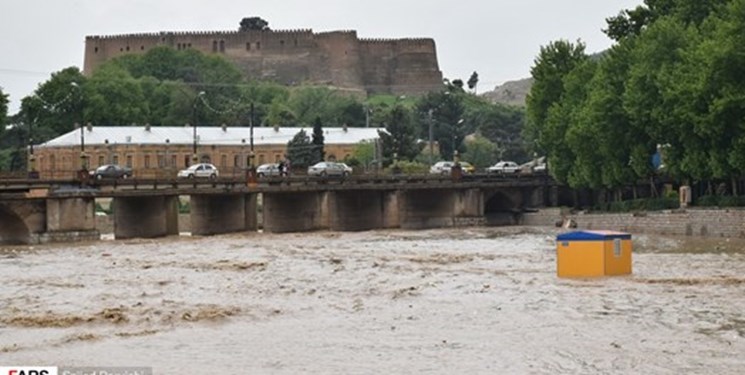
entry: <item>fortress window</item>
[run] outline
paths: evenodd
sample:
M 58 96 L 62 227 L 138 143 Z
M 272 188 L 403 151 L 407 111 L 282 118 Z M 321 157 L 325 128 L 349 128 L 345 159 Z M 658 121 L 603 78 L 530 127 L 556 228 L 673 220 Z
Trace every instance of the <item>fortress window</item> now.
M 94 49 L 94 53 L 97 53 L 98 51 L 98 47 L 95 47 Z
M 212 52 L 217 52 L 217 50 L 218 46 L 217 41 L 213 41 Z
M 120 52 L 123 52 L 123 48 L 120 48 Z
M 248 43 L 246 43 L 246 51 L 250 51 L 251 50 L 251 46 L 250 42 Z
M 298 44 L 298 43 L 297 39 L 294 39 L 294 46 L 297 46 Z
M 191 48 L 192 46 L 191 42 L 190 44 L 189 42 L 187 45 L 188 48 Z
M 179 42 L 177 45 L 177 50 L 181 50 L 181 45 Z
M 219 45 L 220 49 L 220 52 L 225 52 L 225 44 L 224 40 L 221 40 Z
M 143 50 L 144 50 L 144 46 L 142 44 L 140 49 Z
M 260 50 L 261 48 L 261 42 L 257 42 L 256 44 L 257 48 L 257 50 Z
M 130 47 L 128 46 L 126 46 L 126 51 L 130 51 Z
M 280 46 L 283 47 L 284 47 L 285 42 L 283 41 L 285 40 L 280 40 Z

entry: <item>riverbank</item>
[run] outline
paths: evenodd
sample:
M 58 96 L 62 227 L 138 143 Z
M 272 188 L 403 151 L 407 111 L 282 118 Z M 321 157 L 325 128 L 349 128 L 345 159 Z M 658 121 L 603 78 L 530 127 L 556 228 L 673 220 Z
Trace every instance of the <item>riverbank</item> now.
M 614 230 L 638 234 L 648 234 L 703 237 L 738 238 L 745 238 L 745 209 L 734 208 L 730 209 L 701 209 L 695 208 L 632 213 L 591 213 L 577 212 L 573 213 L 566 209 L 554 208 L 546 208 L 534 213 L 525 213 L 520 224 L 530 226 L 555 226 L 557 222 L 561 222 L 565 220 L 573 220 L 578 229 L 591 229 Z

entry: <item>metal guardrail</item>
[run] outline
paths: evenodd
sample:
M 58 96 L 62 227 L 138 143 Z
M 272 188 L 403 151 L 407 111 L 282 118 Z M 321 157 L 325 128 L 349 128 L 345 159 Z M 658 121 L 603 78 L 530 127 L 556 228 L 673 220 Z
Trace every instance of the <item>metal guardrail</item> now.
M 553 180 L 546 176 L 505 176 L 486 174 L 469 174 L 456 178 L 438 175 L 355 175 L 344 177 L 290 176 L 286 177 L 268 177 L 249 180 L 244 176 L 236 177 L 230 176 L 213 179 L 199 178 L 195 179 L 175 178 L 142 178 L 93 180 L 82 174 L 75 179 L 0 179 L 0 197 L 28 193 L 46 188 L 48 196 L 91 195 L 103 197 L 114 196 L 165 194 L 222 194 L 227 193 L 338 190 L 432 189 L 482 187 L 522 187 L 554 184 Z

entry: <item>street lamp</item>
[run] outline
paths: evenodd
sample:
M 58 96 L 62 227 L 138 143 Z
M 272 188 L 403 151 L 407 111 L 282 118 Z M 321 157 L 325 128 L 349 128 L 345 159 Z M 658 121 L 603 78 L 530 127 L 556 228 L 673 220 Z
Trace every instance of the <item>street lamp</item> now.
M 457 132 L 458 126 L 462 124 L 464 121 L 464 119 L 459 119 L 459 120 L 453 128 L 453 140 L 452 144 L 453 152 L 453 158 L 454 162 L 458 162 L 458 158 L 457 141 Z
M 429 131 L 429 164 L 432 165 L 433 163 L 433 113 L 434 109 L 429 109 L 428 113 Z
M 197 146 L 197 133 L 198 111 L 197 106 L 200 99 L 206 94 L 204 91 L 200 91 L 194 98 L 193 107 L 193 151 L 192 160 L 193 164 L 198 163 Z

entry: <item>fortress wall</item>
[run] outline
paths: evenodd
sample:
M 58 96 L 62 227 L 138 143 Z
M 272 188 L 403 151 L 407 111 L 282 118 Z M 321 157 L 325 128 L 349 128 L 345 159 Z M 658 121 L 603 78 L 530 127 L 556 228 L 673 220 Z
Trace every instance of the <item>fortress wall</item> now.
M 396 62 L 396 58 L 393 41 L 369 42 L 363 41 L 359 44 L 362 58 L 362 66 L 365 83 L 365 85 L 370 93 L 391 93 L 390 86 L 392 82 L 392 76 L 395 69 Z
M 178 50 L 194 49 L 206 54 L 219 54 L 235 63 L 248 78 L 273 80 L 283 84 L 298 84 L 306 82 L 330 85 L 349 90 L 403 94 L 417 94 L 439 89 L 442 83 L 442 74 L 439 70 L 434 41 L 430 39 L 358 39 L 356 31 L 339 31 L 316 33 L 309 29 L 299 30 L 259 31 L 167 32 L 106 36 L 88 36 L 86 42 L 84 73 L 89 75 L 101 64 L 113 58 L 129 53 L 144 53 L 157 46 L 168 46 Z
M 364 51 L 363 57 L 366 82 L 369 86 L 371 92 L 386 92 L 397 95 L 404 94 L 419 94 L 439 89 L 442 85 L 442 74 L 438 67 L 434 41 L 430 39 L 367 39 L 360 41 Z
M 360 45 L 355 31 L 337 31 L 335 32 L 320 33 L 315 36 L 319 47 L 323 51 L 320 63 L 328 69 L 328 83 L 344 87 L 363 87 L 360 51 Z

